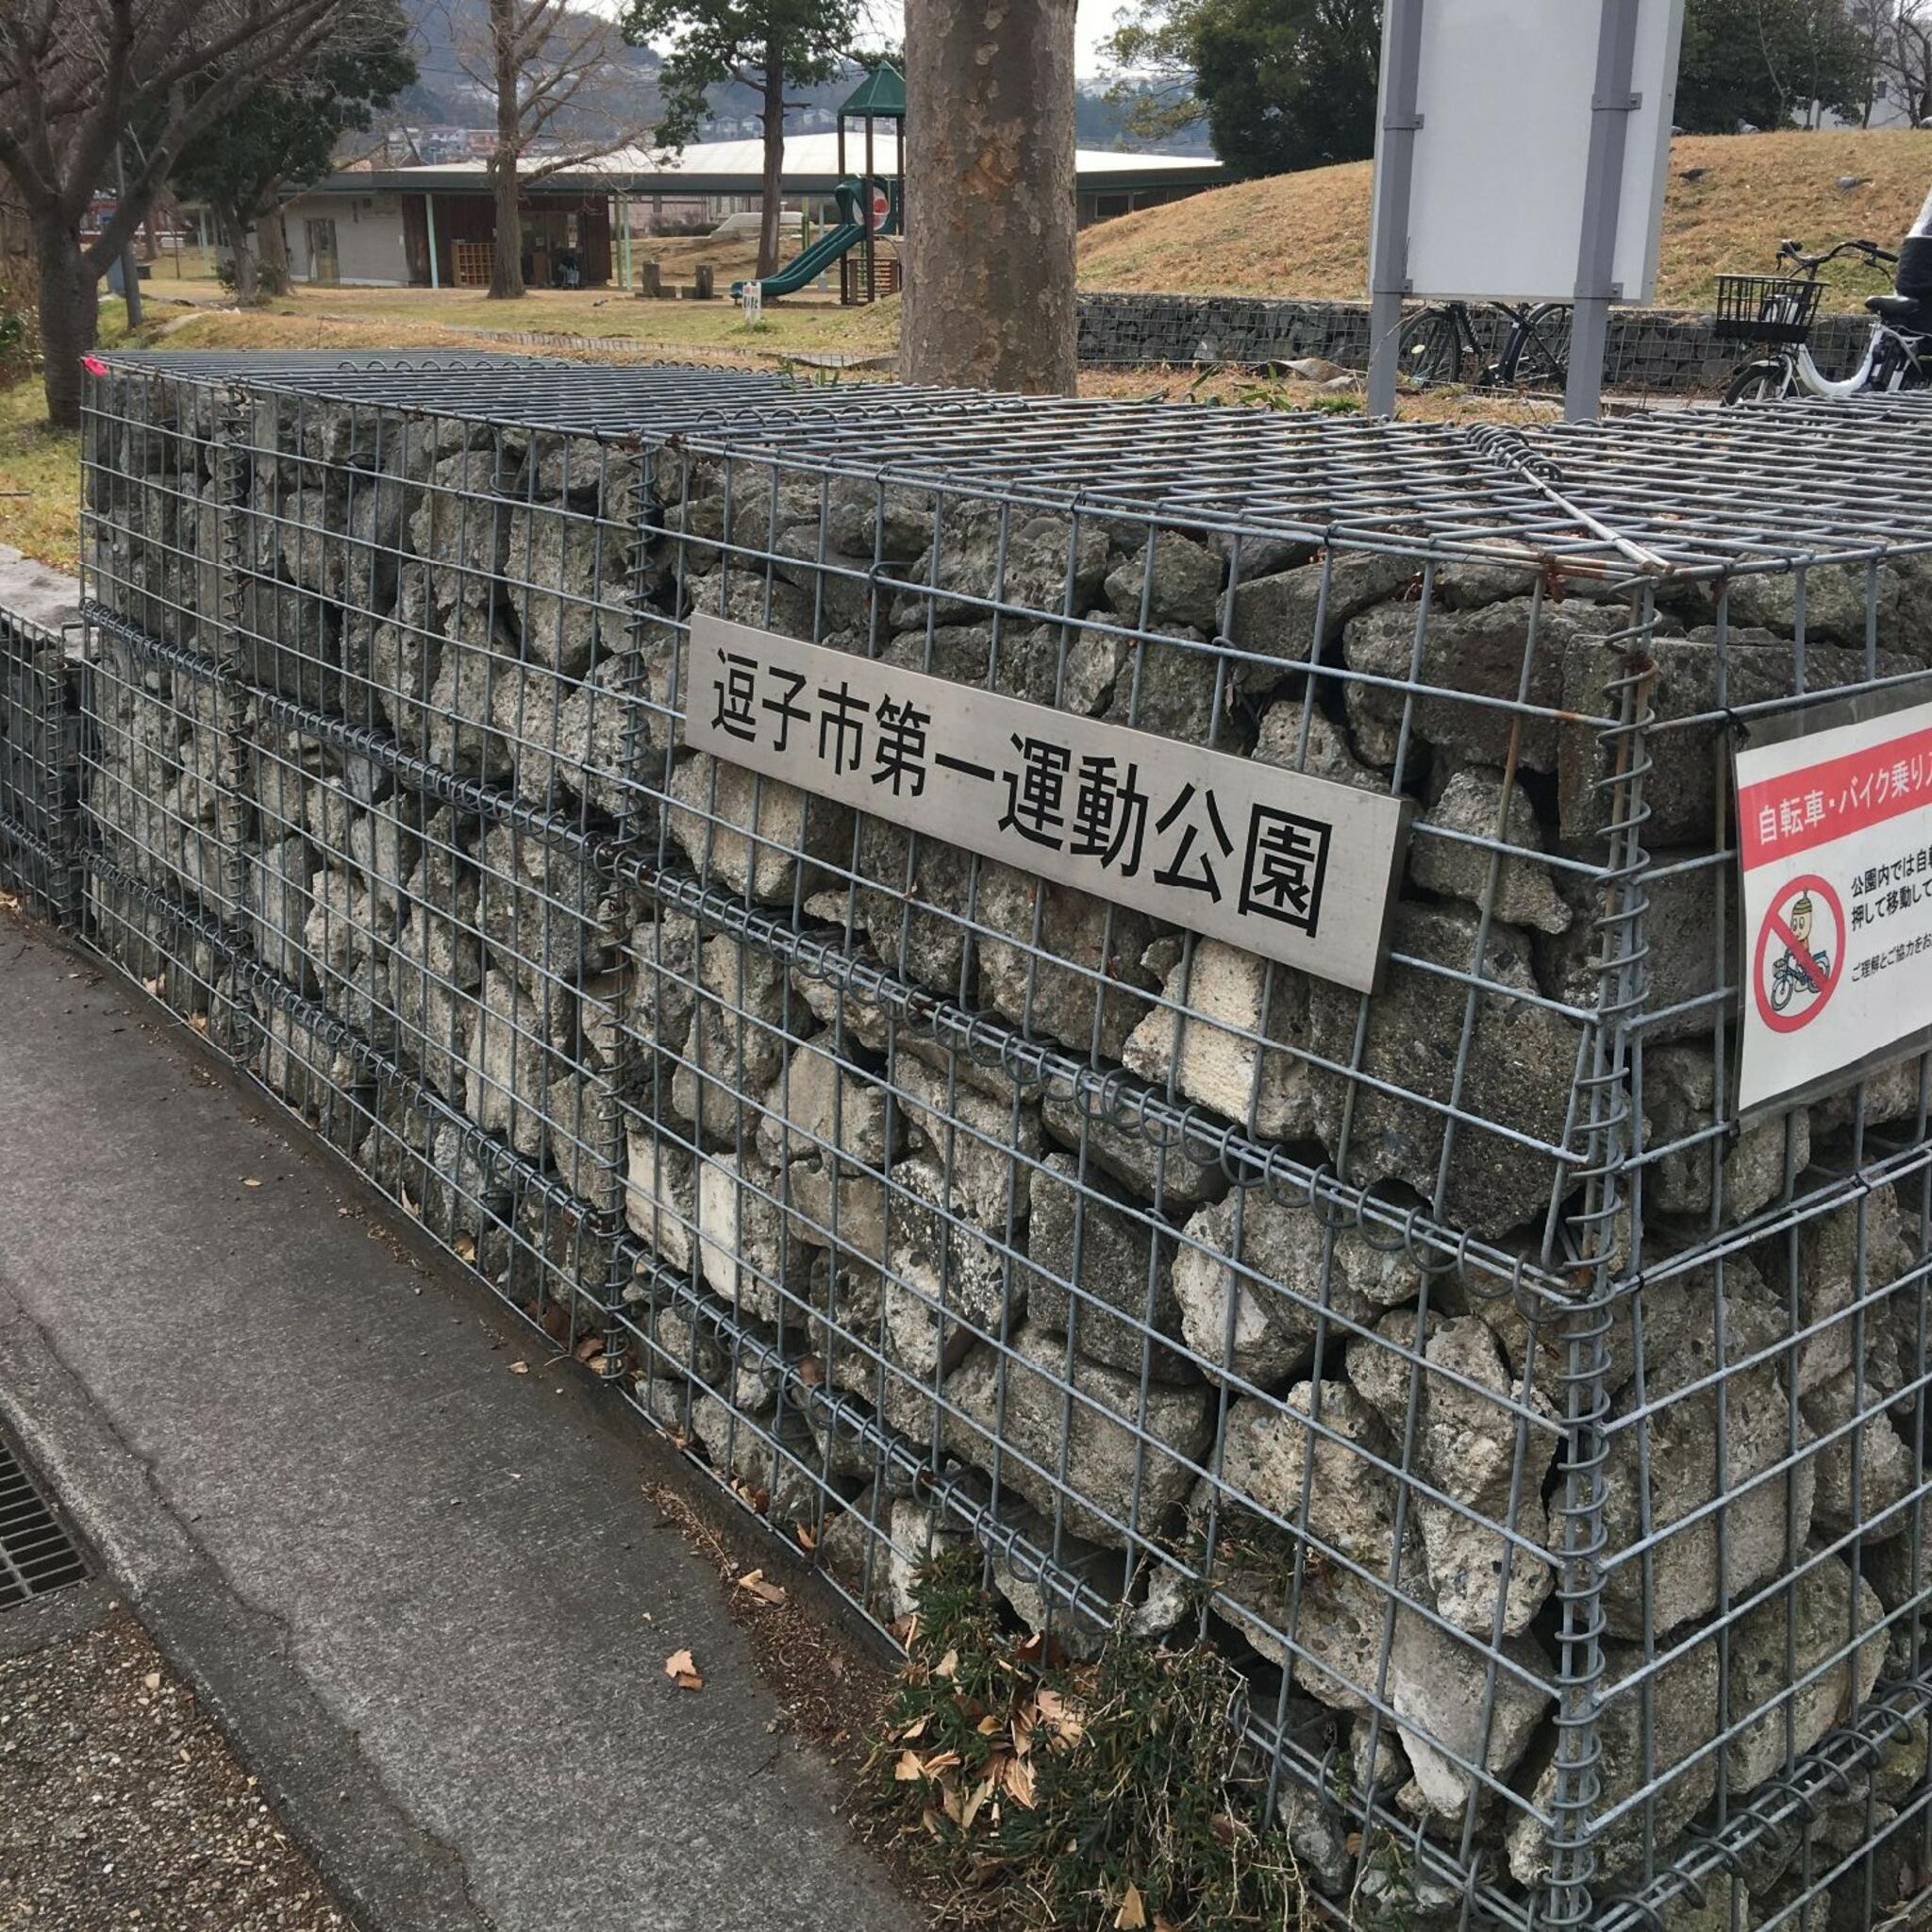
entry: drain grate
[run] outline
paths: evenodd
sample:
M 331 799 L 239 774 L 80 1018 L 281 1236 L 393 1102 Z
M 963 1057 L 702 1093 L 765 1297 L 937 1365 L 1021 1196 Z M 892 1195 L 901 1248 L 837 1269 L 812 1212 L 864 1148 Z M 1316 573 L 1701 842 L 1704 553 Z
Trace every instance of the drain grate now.
M 4 1436 L 0 1436 L 0 1613 L 84 1579 L 88 1574 L 86 1560 L 28 1471 Z

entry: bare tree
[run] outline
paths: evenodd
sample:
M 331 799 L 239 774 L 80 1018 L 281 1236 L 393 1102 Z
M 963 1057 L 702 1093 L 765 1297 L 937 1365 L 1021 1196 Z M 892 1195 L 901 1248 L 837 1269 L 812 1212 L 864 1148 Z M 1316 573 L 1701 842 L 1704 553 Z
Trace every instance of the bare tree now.
M 1878 67 L 1891 97 L 1909 125 L 1916 126 L 1932 118 L 1932 0 L 1900 0 L 1875 39 Z
M 489 294 L 496 299 L 524 296 L 520 198 L 524 186 L 643 142 L 654 117 L 639 111 L 637 78 L 626 63 L 625 43 L 617 22 L 593 12 L 574 10 L 565 0 L 488 0 L 486 25 L 479 31 L 451 13 L 452 42 L 464 71 L 495 101 L 496 139 L 488 171 L 495 205 L 495 236 Z
M 39 308 L 49 417 L 58 427 L 78 425 L 82 357 L 98 337 L 98 280 L 140 224 L 183 146 L 271 75 L 298 67 L 356 0 L 0 0 L 0 161 L 32 226 L 40 280 Z M 126 187 L 99 232 L 83 239 L 82 223 L 97 192 L 114 178 L 117 157 L 125 155 Z
M 904 379 L 1069 394 L 1075 381 L 1074 0 L 1033 0 L 1017 8 L 1003 0 L 909 0 L 907 8 L 906 275 L 900 360 Z

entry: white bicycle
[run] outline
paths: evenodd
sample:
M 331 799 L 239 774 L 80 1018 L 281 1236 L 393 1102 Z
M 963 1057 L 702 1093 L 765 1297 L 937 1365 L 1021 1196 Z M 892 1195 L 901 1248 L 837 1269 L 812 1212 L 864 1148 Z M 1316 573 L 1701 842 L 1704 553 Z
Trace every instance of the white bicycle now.
M 1868 241 L 1847 241 L 1820 255 L 1807 255 L 1795 241 L 1780 243 L 1778 259 L 1799 273 L 1771 276 L 1722 275 L 1718 277 L 1717 335 L 1774 351 L 1742 364 L 1732 376 L 1724 396 L 1725 405 L 1780 399 L 1795 392 L 1827 398 L 1932 387 L 1932 302 L 1915 293 L 1894 292 L 1871 296 L 1865 304 L 1876 319 L 1858 370 L 1838 380 L 1823 375 L 1810 354 L 1808 337 L 1822 291 L 1817 278 L 1821 267 L 1844 255 L 1857 255 L 1875 264 L 1897 267 L 1901 257 Z

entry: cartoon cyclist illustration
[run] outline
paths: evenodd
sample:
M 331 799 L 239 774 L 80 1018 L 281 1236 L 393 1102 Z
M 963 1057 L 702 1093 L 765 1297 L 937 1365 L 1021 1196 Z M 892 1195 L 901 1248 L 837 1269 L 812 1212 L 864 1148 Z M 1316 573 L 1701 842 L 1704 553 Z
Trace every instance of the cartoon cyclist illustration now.
M 1828 978 L 1831 971 L 1828 952 L 1811 947 L 1811 936 L 1815 922 L 1815 907 L 1808 892 L 1804 892 L 1793 902 L 1785 916 L 1792 939 L 1808 958 L 1802 960 L 1790 945 L 1774 963 L 1771 978 L 1771 998 L 1774 1008 L 1782 1013 L 1801 991 L 1807 998 L 1816 996 L 1821 990 L 1820 977 Z M 1811 966 L 1815 965 L 1819 977 L 1814 977 Z

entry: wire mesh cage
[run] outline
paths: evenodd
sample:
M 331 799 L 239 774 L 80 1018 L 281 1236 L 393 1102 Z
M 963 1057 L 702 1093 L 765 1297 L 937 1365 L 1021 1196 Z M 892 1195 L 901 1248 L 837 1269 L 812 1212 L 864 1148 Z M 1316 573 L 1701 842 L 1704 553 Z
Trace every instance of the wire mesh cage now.
M 1247 1672 L 1246 1726 L 1315 1910 L 1369 1927 L 1905 1924 L 1932 1882 L 1925 1765 L 1927 1094 L 1911 1058 L 1740 1127 L 1729 741 L 1756 719 L 1844 695 L 1922 692 L 1932 653 L 1932 533 L 1921 497 L 1925 418 L 1806 406 L 1523 435 L 1176 408 L 788 387 L 741 374 L 487 363 L 227 363 L 122 357 L 88 391 L 83 526 L 92 627 L 84 777 L 92 941 L 301 1113 L 525 1316 L 574 1351 L 884 1626 L 905 1616 L 927 1557 L 964 1546 L 1017 1620 L 1083 1656 L 1119 1624 L 1139 1641 L 1224 1645 Z M 696 613 L 863 658 L 877 678 L 924 675 L 1410 802 L 1414 819 L 1382 984 L 1367 995 L 908 826 L 886 785 L 859 809 L 687 744 L 692 712 L 744 702 L 752 729 L 802 731 L 887 776 L 885 703 L 691 679 Z M 1235 889 L 1245 858 L 1200 800 L 1146 800 L 1147 859 L 1207 898 Z M 1027 791 L 1041 842 L 1073 838 L 1076 797 Z
M 0 610 L 0 883 L 46 905 L 63 924 L 73 922 L 77 879 L 74 854 L 78 772 L 78 711 L 67 629 L 23 611 Z
M 1820 303 L 1823 287 L 1814 278 L 1730 274 L 1717 275 L 1714 334 L 1719 340 L 1748 343 L 1797 343 L 1808 338 Z

